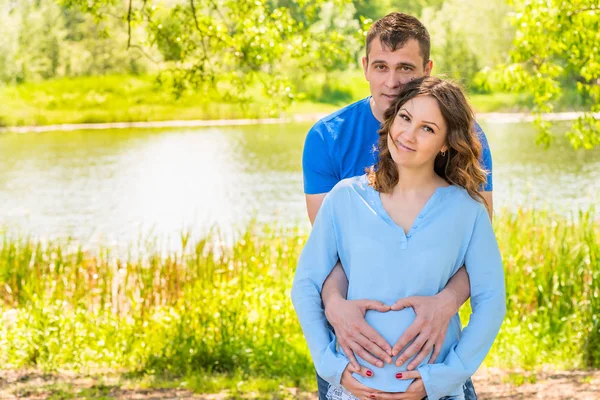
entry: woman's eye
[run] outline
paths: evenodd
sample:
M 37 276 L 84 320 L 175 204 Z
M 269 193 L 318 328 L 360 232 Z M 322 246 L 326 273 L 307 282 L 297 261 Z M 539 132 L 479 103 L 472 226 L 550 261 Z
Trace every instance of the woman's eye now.
M 424 128 L 423 128 L 426 132 L 433 133 L 434 133 L 434 130 L 428 126 L 424 126 Z
M 401 114 L 400 113 L 400 117 L 406 121 L 410 121 L 410 119 L 407 115 Z

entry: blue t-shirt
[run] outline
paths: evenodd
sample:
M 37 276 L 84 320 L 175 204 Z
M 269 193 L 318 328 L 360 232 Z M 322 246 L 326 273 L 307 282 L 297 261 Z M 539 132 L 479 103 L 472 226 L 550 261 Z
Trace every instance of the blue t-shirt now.
M 302 163 L 303 169 L 304 190 L 305 194 L 317 194 L 329 192 L 337 183 L 343 179 L 364 174 L 366 168 L 377 163 L 377 151 L 378 131 L 382 125 L 374 116 L 370 107 L 370 96 L 344 108 L 318 121 L 309 131 L 305 140 Z M 486 136 L 480 126 L 476 122 L 474 128 L 477 132 L 483 149 L 482 154 L 481 165 L 488 173 L 487 182 L 484 187 L 485 191 L 493 191 L 492 176 L 492 158 Z

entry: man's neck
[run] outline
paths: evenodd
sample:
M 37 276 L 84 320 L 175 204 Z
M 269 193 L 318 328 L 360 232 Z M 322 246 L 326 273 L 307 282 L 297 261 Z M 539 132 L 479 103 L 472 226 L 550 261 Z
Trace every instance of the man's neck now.
M 383 124 L 384 120 L 384 113 L 379 110 L 376 106 L 375 102 L 372 96 L 370 98 L 370 108 L 374 117 L 381 123 Z

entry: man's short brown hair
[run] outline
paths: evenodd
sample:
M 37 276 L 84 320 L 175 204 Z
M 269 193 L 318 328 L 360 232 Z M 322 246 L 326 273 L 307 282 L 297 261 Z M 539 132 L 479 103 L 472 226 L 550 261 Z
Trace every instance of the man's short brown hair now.
M 367 34 L 366 43 L 366 53 L 367 61 L 371 42 L 378 37 L 382 45 L 393 51 L 403 46 L 409 40 L 414 39 L 419 43 L 420 53 L 423 58 L 425 67 L 430 57 L 430 37 L 428 32 L 424 25 L 416 18 L 407 14 L 397 12 L 393 12 L 374 22 Z

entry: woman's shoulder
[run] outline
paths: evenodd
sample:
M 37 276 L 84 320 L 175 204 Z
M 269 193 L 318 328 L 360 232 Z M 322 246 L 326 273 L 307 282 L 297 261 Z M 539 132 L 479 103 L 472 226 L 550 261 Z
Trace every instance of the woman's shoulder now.
M 352 177 L 343 179 L 337 183 L 327 195 L 326 200 L 338 206 L 346 204 L 350 207 L 355 204 L 355 201 L 360 198 L 365 199 L 371 199 L 373 188 L 369 184 L 366 175 Z
M 334 186 L 330 192 L 330 195 L 335 196 L 351 193 L 358 193 L 358 194 L 369 191 L 371 188 L 368 181 L 366 174 L 357 176 L 343 179 Z
M 455 198 L 457 206 L 461 209 L 462 212 L 471 212 L 476 215 L 483 211 L 487 213 L 486 208 L 482 200 L 473 198 L 465 188 L 456 185 L 452 185 L 448 187 L 451 188 Z

